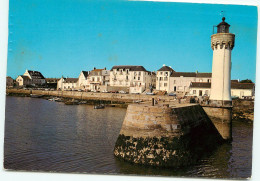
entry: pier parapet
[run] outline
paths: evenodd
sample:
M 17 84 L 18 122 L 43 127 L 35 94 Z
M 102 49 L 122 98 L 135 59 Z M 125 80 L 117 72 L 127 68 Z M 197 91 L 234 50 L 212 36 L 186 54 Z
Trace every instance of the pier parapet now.
M 138 164 L 167 167 L 177 167 L 186 166 L 192 164 L 205 153 L 213 149 L 218 145 L 224 141 L 203 109 L 200 105 L 180 105 L 170 106 L 167 104 L 162 105 L 158 104 L 154 106 L 146 104 L 133 104 L 128 106 L 125 118 L 118 138 L 115 145 L 114 152 L 115 156 L 123 160 Z

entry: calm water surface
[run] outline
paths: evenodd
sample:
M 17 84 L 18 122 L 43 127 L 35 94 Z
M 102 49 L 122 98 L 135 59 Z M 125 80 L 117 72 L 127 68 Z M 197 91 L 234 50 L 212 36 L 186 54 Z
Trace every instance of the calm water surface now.
M 64 103 L 51 102 L 43 99 L 16 97 L 6 97 L 6 104 L 5 142 L 4 147 L 4 165 L 6 169 L 68 172 L 78 172 L 106 174 L 130 174 L 174 176 L 197 177 L 236 178 L 247 178 L 251 176 L 252 156 L 252 137 L 253 125 L 233 120 L 233 140 L 231 144 L 226 144 L 222 145 L 210 155 L 201 159 L 197 164 L 187 168 L 177 169 L 168 169 L 154 168 L 135 165 L 117 160 L 113 155 L 113 148 L 120 131 L 121 127 L 126 111 L 124 108 L 117 108 L 93 109 L 93 106 L 85 105 L 72 106 L 64 105 Z

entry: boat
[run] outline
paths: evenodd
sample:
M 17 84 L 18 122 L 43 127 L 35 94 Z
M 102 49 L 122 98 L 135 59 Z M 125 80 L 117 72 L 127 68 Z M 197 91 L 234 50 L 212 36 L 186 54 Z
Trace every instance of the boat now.
M 79 104 L 87 104 L 87 101 L 80 101 Z
M 95 104 L 94 109 L 104 109 L 105 108 L 104 104 L 99 104 L 101 105 L 96 105 Z
M 79 102 L 76 100 L 72 100 L 64 102 L 66 106 L 67 105 L 79 105 Z
M 61 99 L 57 97 L 52 98 L 48 99 L 49 101 L 60 102 L 61 102 Z
M 34 94 L 30 94 L 31 97 L 34 98 L 40 98 L 44 96 L 42 95 Z
M 132 102 L 136 103 L 140 103 L 144 101 L 141 100 L 136 100 Z

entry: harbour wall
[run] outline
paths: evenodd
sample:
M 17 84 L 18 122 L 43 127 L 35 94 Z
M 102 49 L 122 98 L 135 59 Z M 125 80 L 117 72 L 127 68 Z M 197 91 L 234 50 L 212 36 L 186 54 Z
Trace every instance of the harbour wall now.
M 130 102 L 137 101 L 135 100 L 150 101 L 153 97 L 155 100 L 159 100 L 167 102 L 178 102 L 178 101 L 175 97 L 171 96 L 157 95 L 134 94 L 129 94 L 109 93 L 100 93 L 88 92 L 68 91 L 53 91 L 37 90 L 33 90 L 13 89 L 8 89 L 7 88 L 6 93 L 11 94 L 20 94 L 28 95 L 33 94 L 49 96 L 55 96 L 59 97 L 70 98 L 86 100 L 109 100 L 113 101 Z M 184 102 L 184 100 L 181 101 Z
M 205 154 L 212 151 L 217 146 L 224 141 L 219 133 L 203 109 L 200 105 L 193 105 L 189 104 L 180 106 L 158 105 L 153 106 L 146 104 L 132 104 L 128 106 L 125 118 L 119 135 L 114 148 L 114 155 L 120 159 L 134 163 L 146 165 L 168 167 L 180 167 L 190 165 L 194 163 Z

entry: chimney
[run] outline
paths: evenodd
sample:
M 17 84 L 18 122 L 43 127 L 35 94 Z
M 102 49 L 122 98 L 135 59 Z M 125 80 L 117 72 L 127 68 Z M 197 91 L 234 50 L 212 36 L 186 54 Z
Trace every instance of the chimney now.
M 198 70 L 196 70 L 196 73 L 198 73 Z
M 103 69 L 106 70 L 106 67 Z
M 96 67 L 92 68 L 95 70 L 96 70 Z

